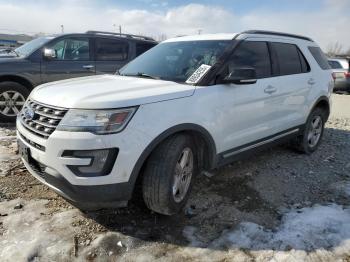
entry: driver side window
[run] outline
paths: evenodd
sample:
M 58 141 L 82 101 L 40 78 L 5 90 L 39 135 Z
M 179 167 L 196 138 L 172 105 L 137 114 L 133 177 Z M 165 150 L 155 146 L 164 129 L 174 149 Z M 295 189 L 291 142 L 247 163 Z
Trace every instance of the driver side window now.
M 228 75 L 235 75 L 235 69 L 250 68 L 255 69 L 256 73 L 256 79 L 271 77 L 271 65 L 269 52 L 268 47 L 266 42 L 260 42 L 246 41 L 239 45 L 237 49 L 235 50 L 228 63 Z
M 72 60 L 76 61 L 77 60 L 85 61 L 90 60 L 90 56 L 89 39 L 87 38 L 67 38 L 61 40 L 57 42 L 52 46 L 50 48 L 54 50 L 56 55 L 56 60 Z

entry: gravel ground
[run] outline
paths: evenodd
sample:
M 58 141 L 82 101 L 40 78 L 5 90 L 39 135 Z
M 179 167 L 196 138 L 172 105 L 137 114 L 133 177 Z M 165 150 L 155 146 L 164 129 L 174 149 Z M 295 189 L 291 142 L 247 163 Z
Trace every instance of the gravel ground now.
M 323 142 L 317 152 L 310 156 L 299 154 L 284 146 L 276 147 L 197 178 L 195 186 L 188 204 L 183 213 L 172 217 L 161 216 L 147 210 L 141 200 L 134 199 L 127 208 L 86 213 L 82 213 L 35 179 L 25 170 L 16 152 L 15 133 L 13 126 L 0 126 L 0 247 L 0 261 L 86 261 L 152 261 L 156 260 L 165 261 L 191 260 L 202 261 L 241 261 L 298 260 L 319 261 L 350 260 L 350 212 L 349 208 L 350 190 L 350 95 L 333 95 L 333 113 L 326 126 Z

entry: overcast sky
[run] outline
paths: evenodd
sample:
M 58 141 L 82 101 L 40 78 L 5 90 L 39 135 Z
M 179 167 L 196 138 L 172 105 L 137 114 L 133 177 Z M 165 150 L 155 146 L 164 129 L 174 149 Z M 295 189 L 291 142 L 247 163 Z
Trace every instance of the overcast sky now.
M 36 33 L 40 32 L 49 33 L 60 33 L 60 25 L 64 25 L 65 32 L 83 32 L 90 29 L 95 30 L 114 31 L 121 25 L 123 32 L 149 35 L 155 37 L 164 34 L 168 37 L 179 35 L 197 34 L 200 29 L 202 33 L 235 32 L 250 29 L 266 29 L 307 35 L 315 39 L 325 50 L 330 43 L 340 42 L 346 50 L 350 48 L 350 0 L 241 0 L 192 1 L 180 0 L 176 1 L 156 0 L 134 0 L 124 1 L 102 0 L 57 0 L 53 1 L 33 0 L 0 0 L 0 32 L 13 33 Z

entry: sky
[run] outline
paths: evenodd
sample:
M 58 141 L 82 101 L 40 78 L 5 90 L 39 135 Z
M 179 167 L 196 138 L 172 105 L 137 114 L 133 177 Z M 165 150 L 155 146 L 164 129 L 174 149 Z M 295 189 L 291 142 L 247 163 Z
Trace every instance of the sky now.
M 57 0 L 53 1 L 33 0 L 0 0 L 0 32 L 9 33 L 24 33 L 33 34 L 41 32 L 48 34 L 61 33 L 61 25 L 64 25 L 64 32 L 82 32 L 90 30 L 117 31 L 120 24 L 122 32 L 147 35 L 158 39 L 162 36 L 168 38 L 180 35 L 188 35 L 202 33 L 209 33 L 238 32 L 250 29 L 259 29 L 279 31 L 306 35 L 317 41 L 325 51 L 337 42 L 343 47 L 343 51 L 350 49 L 350 0 L 218 0 L 214 1 L 204 0 L 194 0 L 190 1 L 184 0 L 95 0 Z

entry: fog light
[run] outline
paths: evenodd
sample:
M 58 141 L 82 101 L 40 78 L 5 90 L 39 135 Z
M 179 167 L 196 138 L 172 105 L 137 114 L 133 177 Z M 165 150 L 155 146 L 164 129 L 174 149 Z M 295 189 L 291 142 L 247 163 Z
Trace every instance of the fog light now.
M 64 152 L 62 156 L 65 157 L 88 158 L 92 159 L 91 160 L 89 165 L 81 166 L 75 166 L 71 165 L 67 167 L 76 175 L 80 177 L 86 177 L 103 176 L 108 175 L 111 171 L 114 165 L 118 152 L 118 148 L 111 148 L 113 149 L 89 150 L 68 150 Z

